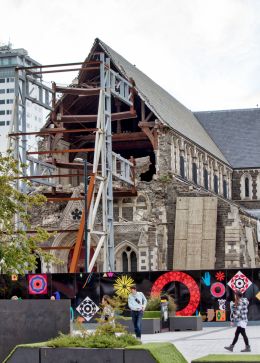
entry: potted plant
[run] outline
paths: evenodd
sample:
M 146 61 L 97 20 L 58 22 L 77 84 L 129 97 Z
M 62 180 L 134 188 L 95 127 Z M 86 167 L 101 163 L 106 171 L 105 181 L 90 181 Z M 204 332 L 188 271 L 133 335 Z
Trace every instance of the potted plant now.
M 174 300 L 172 296 L 168 294 L 165 294 L 161 296 L 159 295 L 154 295 L 149 297 L 147 301 L 146 311 L 144 313 L 144 317 L 156 317 L 161 318 L 162 311 L 161 306 L 162 302 L 166 302 L 168 309 L 168 315 L 171 316 L 175 316 L 176 309 L 176 305 Z

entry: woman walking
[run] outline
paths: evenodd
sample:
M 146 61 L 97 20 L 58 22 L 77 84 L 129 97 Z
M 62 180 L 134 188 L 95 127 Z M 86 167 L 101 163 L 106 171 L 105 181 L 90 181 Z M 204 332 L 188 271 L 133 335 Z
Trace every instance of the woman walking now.
M 237 327 L 233 341 L 231 345 L 224 348 L 232 352 L 234 347 L 238 340 L 240 333 L 243 337 L 245 344 L 245 349 L 241 350 L 241 352 L 251 352 L 251 348 L 250 347 L 248 338 L 246 334 L 246 328 L 248 320 L 247 315 L 249 302 L 247 298 L 243 298 L 241 292 L 236 292 L 235 295 L 235 302 L 234 302 L 230 304 L 231 308 L 231 313 L 230 317 L 232 326 L 235 321 Z
M 114 318 L 114 310 L 111 304 L 111 301 L 109 296 L 108 295 L 104 295 L 102 299 L 102 305 L 103 309 L 101 317 L 101 320 L 106 323 L 110 323 L 113 327 L 115 325 Z

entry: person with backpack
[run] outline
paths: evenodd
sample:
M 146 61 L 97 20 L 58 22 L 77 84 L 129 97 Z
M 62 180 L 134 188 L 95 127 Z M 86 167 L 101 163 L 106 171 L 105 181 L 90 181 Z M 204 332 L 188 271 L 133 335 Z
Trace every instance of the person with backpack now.
M 250 347 L 248 338 L 246 334 L 246 328 L 248 320 L 247 315 L 249 302 L 247 298 L 244 298 L 242 293 L 238 291 L 238 292 L 235 293 L 235 301 L 230 303 L 231 311 L 231 312 L 230 318 L 232 327 L 235 321 L 237 327 L 233 341 L 231 345 L 223 348 L 232 352 L 233 352 L 234 347 L 238 340 L 240 333 L 243 337 L 245 344 L 245 349 L 241 350 L 241 352 L 251 352 L 251 347 Z

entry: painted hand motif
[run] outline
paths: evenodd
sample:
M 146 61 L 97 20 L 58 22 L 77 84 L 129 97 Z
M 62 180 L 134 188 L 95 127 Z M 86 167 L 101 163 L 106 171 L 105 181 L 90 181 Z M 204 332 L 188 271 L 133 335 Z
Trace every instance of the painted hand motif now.
M 211 277 L 209 272 L 205 272 L 204 277 L 202 275 L 202 279 L 204 283 L 206 286 L 210 286 Z

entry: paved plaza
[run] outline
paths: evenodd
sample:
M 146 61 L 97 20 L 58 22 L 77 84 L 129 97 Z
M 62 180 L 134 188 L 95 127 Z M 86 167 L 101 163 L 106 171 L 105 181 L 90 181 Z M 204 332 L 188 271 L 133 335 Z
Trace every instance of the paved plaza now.
M 155 334 L 146 334 L 142 336 L 142 343 L 153 342 L 170 342 L 174 344 L 190 363 L 192 359 L 201 357 L 210 354 L 232 354 L 225 350 L 223 346 L 230 345 L 234 336 L 235 328 L 225 326 L 221 327 L 205 327 L 200 331 L 186 331 L 170 332 Z M 252 349 L 252 353 L 240 353 L 242 354 L 260 354 L 260 326 L 247 326 L 247 333 L 250 343 Z M 244 343 L 241 335 L 233 353 L 238 354 L 244 347 Z

